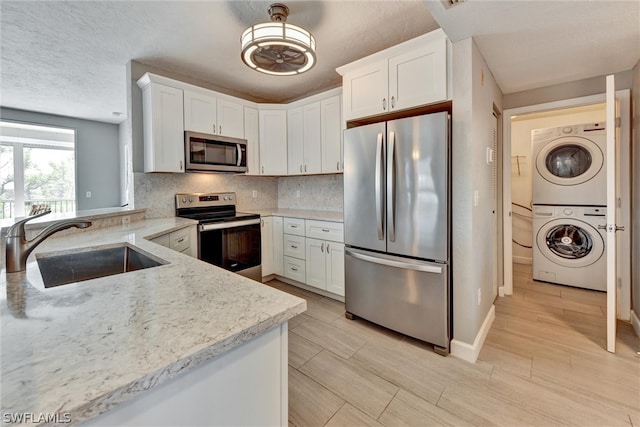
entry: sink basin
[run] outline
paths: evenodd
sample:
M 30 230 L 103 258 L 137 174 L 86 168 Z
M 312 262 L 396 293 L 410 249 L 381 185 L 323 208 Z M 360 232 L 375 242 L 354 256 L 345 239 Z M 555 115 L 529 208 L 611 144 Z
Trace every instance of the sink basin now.
M 119 243 L 111 245 L 37 254 L 36 258 L 43 280 L 45 288 L 53 287 L 76 282 L 135 271 L 167 264 L 168 262 L 145 252 L 138 248 L 126 243 Z

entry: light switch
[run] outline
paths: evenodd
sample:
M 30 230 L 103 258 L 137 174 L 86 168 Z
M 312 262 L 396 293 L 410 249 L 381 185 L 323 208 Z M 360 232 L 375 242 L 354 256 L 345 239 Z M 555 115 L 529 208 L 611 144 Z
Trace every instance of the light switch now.
M 92 197 L 92 193 L 91 191 L 87 191 L 86 194 L 86 198 L 90 198 Z
M 479 192 L 478 190 L 474 190 L 473 199 L 473 203 L 474 207 L 480 206 L 479 205 Z

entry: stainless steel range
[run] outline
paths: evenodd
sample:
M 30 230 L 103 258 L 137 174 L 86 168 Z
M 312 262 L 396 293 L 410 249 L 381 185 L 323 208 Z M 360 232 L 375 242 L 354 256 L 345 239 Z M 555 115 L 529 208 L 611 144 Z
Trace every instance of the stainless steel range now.
M 176 195 L 176 216 L 198 220 L 198 258 L 202 260 L 258 281 L 262 280 L 261 263 L 261 239 L 260 216 L 256 214 L 236 212 L 236 193 L 182 193 Z

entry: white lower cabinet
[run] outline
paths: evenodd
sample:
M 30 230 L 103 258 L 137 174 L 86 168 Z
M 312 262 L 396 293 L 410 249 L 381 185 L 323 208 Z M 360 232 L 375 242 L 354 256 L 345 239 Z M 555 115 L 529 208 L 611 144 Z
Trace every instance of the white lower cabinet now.
M 196 226 L 194 225 L 155 237 L 151 241 L 176 251 L 193 257 L 197 257 L 197 233 Z
M 306 284 L 318 288 L 322 289 L 344 297 L 344 244 L 341 243 L 310 238 L 306 238 Z
M 284 256 L 284 277 L 304 283 L 306 274 L 305 269 L 305 260 L 300 259 L 287 256 Z

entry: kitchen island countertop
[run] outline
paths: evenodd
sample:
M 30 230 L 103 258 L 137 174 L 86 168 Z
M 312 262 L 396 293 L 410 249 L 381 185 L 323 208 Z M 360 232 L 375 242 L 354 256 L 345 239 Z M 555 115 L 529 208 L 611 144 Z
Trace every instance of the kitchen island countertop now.
M 26 273 L 5 274 L 4 267 L 0 272 L 1 353 L 2 365 L 1 379 L 3 416 L 29 414 L 33 417 L 56 414 L 58 422 L 74 424 L 90 419 L 226 352 L 303 312 L 306 308 L 306 301 L 150 242 L 148 238 L 190 226 L 196 223 L 179 217 L 138 221 L 124 225 L 84 231 L 46 240 L 29 256 Z M 45 289 L 35 258 L 38 253 L 96 246 L 124 242 L 169 262 L 162 266 Z M 23 419 L 22 423 L 31 424 L 30 419 Z

